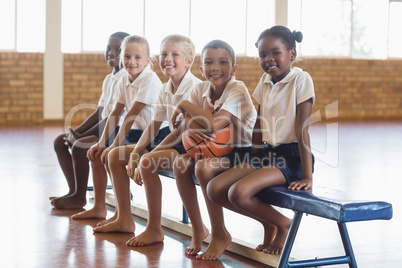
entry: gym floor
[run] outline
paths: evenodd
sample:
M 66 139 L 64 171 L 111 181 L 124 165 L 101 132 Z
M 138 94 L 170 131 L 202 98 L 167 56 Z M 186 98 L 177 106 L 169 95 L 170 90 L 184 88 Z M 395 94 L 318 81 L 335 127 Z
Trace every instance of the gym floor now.
M 3 187 L 1 197 L 2 205 L 2 218 L 0 222 L 0 267 L 205 267 L 264 267 L 264 265 L 243 257 L 227 252 L 216 262 L 201 262 L 182 253 L 189 244 L 190 238 L 179 233 L 166 229 L 165 241 L 148 247 L 138 248 L 126 247 L 124 243 L 132 234 L 93 234 L 92 229 L 99 220 L 89 220 L 71 221 L 70 216 L 78 210 L 56 210 L 49 204 L 48 196 L 63 195 L 68 189 L 52 148 L 53 139 L 64 130 L 62 126 L 22 127 L 4 127 L 0 128 L 0 174 Z M 313 150 L 316 157 L 314 184 L 348 192 L 353 199 L 383 200 L 393 204 L 394 216 L 390 221 L 377 221 L 349 223 L 348 228 L 359 267 L 400 267 L 402 243 L 401 213 L 402 197 L 400 193 L 402 164 L 402 122 L 344 122 L 312 125 L 310 129 Z M 334 222 L 312 216 L 304 217 L 291 255 L 297 259 L 302 259 L 343 254 L 341 242 Z M 256 246 L 261 242 L 262 229 L 258 223 L 235 214 L 228 212 L 226 216 L 227 227 L 234 237 Z M 136 235 L 145 228 L 146 221 L 134 216 L 137 226 Z M 173 199 L 173 204 L 164 204 L 164 207 L 181 207 L 180 201 Z M 174 189 L 174 180 L 168 180 L 164 187 Z M 89 197 L 86 208 L 92 207 L 93 202 Z M 115 208 L 109 207 L 108 216 L 112 216 Z M 293 212 L 281 210 L 291 218 Z M 343 264 L 335 267 L 348 267 Z

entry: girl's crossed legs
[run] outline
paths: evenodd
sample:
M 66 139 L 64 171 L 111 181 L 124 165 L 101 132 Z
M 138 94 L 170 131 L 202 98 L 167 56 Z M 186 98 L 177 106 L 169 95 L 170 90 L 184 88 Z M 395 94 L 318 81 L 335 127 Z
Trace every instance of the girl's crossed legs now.
M 255 196 L 261 190 L 269 186 L 285 184 L 286 180 L 282 172 L 274 166 L 267 166 L 257 170 L 247 163 L 242 163 L 219 175 L 210 182 L 207 187 L 207 194 L 210 199 L 226 208 L 259 221 L 264 226 L 264 242 L 255 249 L 272 254 L 280 254 L 292 221 L 283 215 L 271 206 L 264 203 Z

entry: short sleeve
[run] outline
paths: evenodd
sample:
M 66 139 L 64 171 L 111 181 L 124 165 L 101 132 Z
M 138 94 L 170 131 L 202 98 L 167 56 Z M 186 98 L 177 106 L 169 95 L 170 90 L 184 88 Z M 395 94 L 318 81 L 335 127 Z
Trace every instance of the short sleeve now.
M 302 72 L 297 76 L 295 85 L 297 85 L 296 92 L 296 98 L 297 105 L 311 98 L 312 98 L 314 104 L 315 97 L 313 80 L 310 75 L 306 72 Z
M 197 84 L 193 90 L 191 92 L 189 101 L 198 107 L 203 108 L 203 101 L 202 94 L 203 96 L 203 91 L 201 85 L 204 83 L 199 83 L 201 84 Z
M 156 104 L 158 100 L 160 89 L 162 85 L 161 84 L 159 78 L 158 79 L 158 80 L 154 79 L 153 74 L 154 73 L 150 73 L 147 78 L 143 79 L 141 83 L 138 88 L 138 90 L 136 94 L 134 102 L 140 102 L 149 105 Z
M 262 87 L 265 80 L 265 73 L 260 79 L 259 83 L 258 84 L 253 93 L 253 97 L 259 105 L 260 103 L 261 105 L 262 95 Z
M 106 89 L 109 83 L 111 76 L 111 74 L 108 74 L 103 81 L 102 88 L 102 93 L 99 100 L 98 105 L 98 106 L 103 107 L 104 107 L 107 100 L 105 99 L 107 98 L 106 93 Z
M 247 89 L 245 85 L 241 83 L 238 83 L 234 88 L 230 89 L 229 93 L 221 108 L 220 109 L 226 110 L 234 116 L 240 119 L 252 109 L 254 109 L 250 96 Z M 240 109 L 238 108 L 241 107 Z
M 165 97 L 163 87 L 159 95 L 158 100 L 155 111 L 155 114 L 153 120 L 160 122 L 166 121 L 167 119 L 167 113 L 166 108 L 164 104 L 166 95 Z

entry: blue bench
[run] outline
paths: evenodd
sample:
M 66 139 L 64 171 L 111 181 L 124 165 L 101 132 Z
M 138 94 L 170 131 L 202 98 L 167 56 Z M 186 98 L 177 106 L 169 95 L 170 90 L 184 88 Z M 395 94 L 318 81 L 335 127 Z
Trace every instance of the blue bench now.
M 289 190 L 284 186 L 273 186 L 265 189 L 257 194 L 257 197 L 261 199 L 264 203 L 293 210 L 294 214 L 292 224 L 278 263 L 278 268 L 297 267 L 309 267 L 322 266 L 347 263 L 351 267 L 357 267 L 357 263 L 353 251 L 346 225 L 347 222 L 365 221 L 372 220 L 387 220 L 391 219 L 393 214 L 392 205 L 386 202 L 378 201 L 362 201 L 348 200 L 344 192 L 334 190 L 325 188 L 313 187 L 313 189 L 298 191 Z M 309 260 L 294 261 L 290 262 L 289 259 L 291 251 L 303 214 L 304 213 L 336 221 L 338 226 L 343 245 L 346 255 L 344 256 L 326 258 Z
M 256 195 L 265 203 L 294 211 L 294 215 L 290 230 L 280 257 L 277 268 L 300 267 L 313 267 L 347 263 L 351 267 L 357 267 L 357 263 L 354 255 L 353 250 L 346 226 L 347 222 L 365 221 L 372 220 L 390 220 L 393 215 L 392 204 L 381 201 L 362 201 L 350 200 L 347 196 L 345 192 L 338 191 L 331 189 L 319 187 L 313 187 L 313 189 L 297 191 L 289 190 L 285 185 L 268 187 Z M 338 227 L 345 252 L 345 256 L 338 256 L 326 258 L 307 260 L 289 261 L 290 255 L 297 233 L 302 217 L 304 213 L 332 220 L 337 222 Z M 159 171 L 159 175 L 174 179 L 173 172 L 165 171 Z M 187 213 L 183 205 L 182 212 L 182 222 L 186 224 L 189 222 Z M 195 184 L 199 185 L 194 175 L 193 177 Z

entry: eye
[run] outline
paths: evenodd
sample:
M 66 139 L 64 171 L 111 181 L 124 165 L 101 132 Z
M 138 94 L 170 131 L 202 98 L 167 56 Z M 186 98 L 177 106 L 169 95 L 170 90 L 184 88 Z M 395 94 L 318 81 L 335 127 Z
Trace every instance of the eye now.
M 162 58 L 163 57 L 166 57 L 167 55 L 167 53 L 161 53 Z
M 219 64 L 223 65 L 228 64 L 228 61 L 226 60 L 221 60 L 220 59 Z

